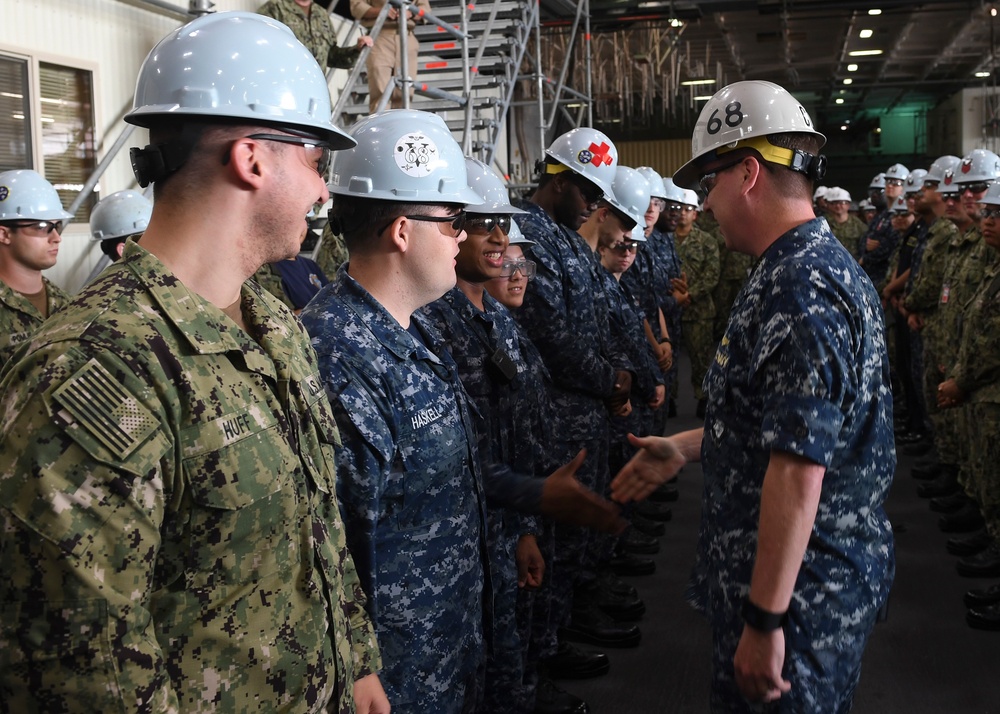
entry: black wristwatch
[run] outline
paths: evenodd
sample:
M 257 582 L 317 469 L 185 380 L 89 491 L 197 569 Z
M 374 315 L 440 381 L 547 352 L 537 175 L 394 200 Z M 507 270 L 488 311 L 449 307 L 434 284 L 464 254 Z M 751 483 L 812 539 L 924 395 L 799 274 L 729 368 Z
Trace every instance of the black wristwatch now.
M 659 339 L 659 344 L 662 344 L 667 343 L 673 345 L 672 340 L 668 337 L 664 338 Z
M 745 623 L 752 628 L 761 632 L 770 632 L 783 627 L 788 619 L 788 615 L 787 611 L 780 613 L 774 613 L 763 609 L 753 604 L 749 597 L 744 600 L 741 612 L 742 617 Z

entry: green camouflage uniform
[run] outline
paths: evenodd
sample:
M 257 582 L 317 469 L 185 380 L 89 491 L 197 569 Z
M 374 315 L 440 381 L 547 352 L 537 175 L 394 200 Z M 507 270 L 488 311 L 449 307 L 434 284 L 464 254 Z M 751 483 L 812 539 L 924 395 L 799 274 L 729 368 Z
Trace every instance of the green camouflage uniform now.
M 848 214 L 847 220 L 842 223 L 838 223 L 832 219 L 832 216 L 827 219 L 832 233 L 856 260 L 859 258 L 859 240 L 868 231 L 868 226 L 862 221 L 854 215 Z
M 712 293 L 719 281 L 720 271 L 720 259 L 719 250 L 715 237 L 693 226 L 691 231 L 682 241 L 674 234 L 678 255 L 681 259 L 683 270 L 686 275 L 691 302 L 684 309 L 682 315 L 682 333 L 684 345 L 692 364 L 691 380 L 696 399 L 700 401 L 704 398 L 702 383 L 715 351 L 716 342 L 713 336 L 714 321 L 716 313 Z
M 995 252 L 984 243 L 978 228 L 973 227 L 961 235 L 957 235 L 949 244 L 940 300 L 942 338 L 939 344 L 938 362 L 949 371 L 957 362 L 964 313 L 980 288 L 986 266 L 995 256 Z M 966 415 L 968 405 L 953 409 L 941 410 L 940 439 L 935 436 L 940 462 L 948 464 L 957 464 L 959 468 L 958 479 L 965 488 L 971 481 L 970 425 Z
M 45 319 L 33 304 L 21 294 L 0 281 L 0 368 L 8 361 L 19 344 L 30 338 L 35 331 L 44 323 Z M 47 295 L 48 314 L 51 315 L 70 301 L 71 296 L 43 277 L 43 282 Z
M 995 540 L 1000 538 L 1000 474 L 996 466 L 1000 461 L 1000 260 L 990 248 L 994 258 L 984 270 L 982 286 L 965 312 L 961 346 L 953 375 L 958 387 L 966 394 L 969 407 L 969 437 L 973 477 L 971 485 L 974 498 L 979 504 L 989 533 Z
M 336 44 L 336 34 L 330 20 L 328 11 L 316 3 L 312 4 L 308 17 L 295 0 L 270 0 L 258 9 L 258 13 L 276 19 L 289 27 L 302 44 L 306 46 L 324 70 L 328 67 L 346 69 L 352 68 L 360 53 L 360 49 L 356 47 L 342 48 Z
M 183 286 L 155 257 L 130 241 L 122 258 L 40 329 L 28 348 L 19 349 L 0 377 L 0 544 L 4 572 L 0 587 L 0 697 L 9 711 L 110 712 L 322 712 L 353 713 L 353 682 L 382 666 L 366 604 L 346 541 L 335 492 L 333 449 L 339 437 L 306 333 L 285 309 L 250 280 L 242 288 L 243 319 L 256 341 L 215 307 Z
M 349 255 L 342 237 L 334 233 L 328 223 L 322 230 L 320 243 L 314 254 L 313 259 L 320 267 L 327 278 L 332 281 L 341 265 L 348 262 Z
M 721 231 L 716 227 L 715 231 L 710 231 L 715 238 L 718 246 L 720 258 L 720 274 L 719 281 L 712 294 L 715 311 L 715 315 L 713 331 L 713 341 L 717 343 L 721 340 L 727 326 L 730 312 L 735 301 L 746 281 L 754 262 L 752 256 L 730 250 L 726 247 Z
M 947 452 L 949 448 L 948 437 L 947 417 L 942 417 L 936 403 L 938 385 L 944 379 L 939 367 L 942 353 L 945 349 L 942 344 L 947 337 L 939 307 L 950 244 L 961 236 L 953 222 L 942 216 L 936 219 L 930 226 L 918 271 L 912 281 L 912 287 L 905 299 L 905 309 L 919 314 L 925 323 L 921 333 L 923 345 L 923 370 L 920 376 L 928 416 L 933 424 L 935 445 L 939 445 L 939 436 L 944 440 L 939 446 Z

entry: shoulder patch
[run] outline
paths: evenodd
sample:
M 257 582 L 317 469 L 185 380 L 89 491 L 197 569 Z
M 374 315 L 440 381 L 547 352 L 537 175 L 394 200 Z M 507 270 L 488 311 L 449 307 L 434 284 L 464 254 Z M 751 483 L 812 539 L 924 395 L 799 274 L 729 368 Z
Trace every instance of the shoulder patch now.
M 155 416 L 116 380 L 107 369 L 92 359 L 81 368 L 53 393 L 53 399 L 58 406 L 70 414 L 79 426 L 107 448 L 116 459 L 125 459 L 159 427 L 159 423 Z

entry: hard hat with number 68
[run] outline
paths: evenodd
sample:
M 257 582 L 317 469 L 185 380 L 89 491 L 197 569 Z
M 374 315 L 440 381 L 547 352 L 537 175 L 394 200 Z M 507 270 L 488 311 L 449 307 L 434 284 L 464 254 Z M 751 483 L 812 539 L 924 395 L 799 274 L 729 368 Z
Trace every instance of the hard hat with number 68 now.
M 121 190 L 101 199 L 92 211 L 90 222 L 92 240 L 97 241 L 126 237 L 145 231 L 152 213 L 152 203 L 141 193 L 130 190 Z
M 39 221 L 58 221 L 70 219 L 72 215 L 64 210 L 55 187 L 34 170 L 24 170 L 12 170 L 0 173 L 0 221 L 30 220 Z
M 606 196 L 612 194 L 612 185 L 618 165 L 618 151 L 612 141 L 603 133 L 593 128 L 581 127 L 570 131 L 556 138 L 546 150 L 546 155 L 577 174 L 582 176 L 598 186 Z M 559 173 L 560 168 L 547 164 L 545 170 L 549 173 Z
M 767 161 L 785 166 L 818 179 L 825 168 L 825 160 L 802 151 L 774 146 L 765 138 L 770 135 L 793 132 L 811 134 L 819 138 L 821 147 L 825 142 L 825 137 L 815 129 L 808 112 L 790 93 L 781 86 L 763 80 L 748 80 L 731 84 L 718 91 L 704 106 L 695 125 L 692 137 L 692 159 L 681 167 L 674 175 L 674 182 L 685 188 L 696 188 L 701 167 L 721 155 L 740 148 L 754 148 Z
M 649 207 L 651 197 L 649 181 L 638 171 L 629 167 L 619 166 L 616 173 L 611 192 L 605 196 L 605 200 L 613 207 L 639 224 L 645 225 L 644 215 Z

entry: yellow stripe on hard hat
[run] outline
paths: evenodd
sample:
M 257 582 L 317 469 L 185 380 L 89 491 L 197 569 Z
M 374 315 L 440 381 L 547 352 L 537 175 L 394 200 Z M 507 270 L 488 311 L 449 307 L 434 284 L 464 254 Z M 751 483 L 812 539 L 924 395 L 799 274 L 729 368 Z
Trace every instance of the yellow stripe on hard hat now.
M 751 148 L 756 150 L 766 161 L 788 167 L 793 165 L 795 154 L 793 150 L 775 146 L 769 142 L 766 136 L 759 136 L 738 141 L 733 144 L 717 148 L 716 155 L 720 155 L 742 148 Z
M 560 163 L 545 163 L 545 174 L 558 174 L 571 169 L 567 166 Z

